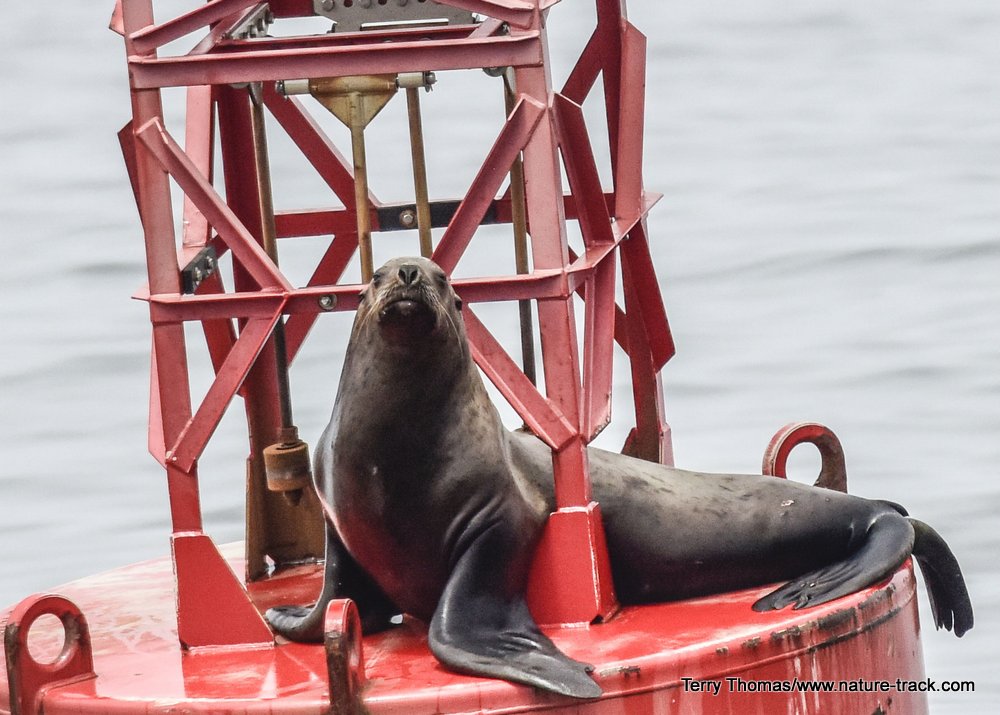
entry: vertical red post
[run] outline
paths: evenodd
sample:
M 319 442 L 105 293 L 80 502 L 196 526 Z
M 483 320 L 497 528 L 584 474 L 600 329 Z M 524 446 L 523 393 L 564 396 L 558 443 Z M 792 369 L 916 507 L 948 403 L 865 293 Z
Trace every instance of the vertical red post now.
M 174 454 L 164 454 L 173 529 L 172 542 L 177 583 L 178 635 L 185 646 L 221 645 L 236 642 L 267 642 L 272 639 L 270 631 L 214 545 L 203 533 L 196 465 L 185 471 L 176 466 Z M 180 279 L 168 176 L 141 142 L 135 142 L 135 183 L 145 242 L 150 295 L 180 294 Z M 159 406 L 157 418 L 152 425 L 163 432 L 150 442 L 174 445 L 192 416 L 184 331 L 182 323 L 159 323 L 153 322 L 152 403 Z M 153 23 L 151 0 L 132 0 L 121 4 L 121 17 L 127 55 L 137 54 L 131 39 L 132 34 Z M 159 89 L 140 90 L 132 89 L 133 130 L 138 130 L 152 120 L 164 121 Z M 225 608 L 227 619 L 209 618 L 204 597 L 206 587 L 212 595 L 213 610 Z
M 578 343 L 572 297 L 538 300 L 539 329 L 546 394 L 572 423 L 577 434 L 553 455 L 557 512 L 551 514 L 538 549 L 528 594 L 535 616 L 543 623 L 589 622 L 609 615 L 617 608 L 599 506 L 591 499 L 586 444 L 583 431 L 583 403 Z M 535 100 L 546 107 L 545 114 L 523 150 L 526 202 L 534 269 L 567 269 L 569 258 L 551 79 L 548 66 L 548 49 L 541 13 L 537 11 L 532 29 L 540 31 L 544 63 L 539 67 L 518 68 L 515 72 L 517 93 Z

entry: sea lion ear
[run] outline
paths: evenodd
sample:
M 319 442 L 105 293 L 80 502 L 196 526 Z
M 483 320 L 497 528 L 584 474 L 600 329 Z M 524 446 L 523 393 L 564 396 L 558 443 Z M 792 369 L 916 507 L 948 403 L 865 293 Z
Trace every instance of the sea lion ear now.
M 463 303 L 462 299 L 456 296 L 455 299 L 455 306 L 458 311 L 462 311 Z

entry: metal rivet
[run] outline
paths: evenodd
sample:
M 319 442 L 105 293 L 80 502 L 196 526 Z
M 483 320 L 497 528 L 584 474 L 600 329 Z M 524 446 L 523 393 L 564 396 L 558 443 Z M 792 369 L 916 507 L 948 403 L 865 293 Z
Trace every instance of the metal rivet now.
M 323 295 L 318 299 L 318 303 L 321 309 L 325 311 L 329 311 L 334 309 L 337 303 L 336 296 L 332 295 Z

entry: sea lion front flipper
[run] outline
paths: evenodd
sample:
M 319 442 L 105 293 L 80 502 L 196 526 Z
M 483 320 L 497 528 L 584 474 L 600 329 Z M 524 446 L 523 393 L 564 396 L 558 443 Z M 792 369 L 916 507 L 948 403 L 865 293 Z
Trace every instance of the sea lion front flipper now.
M 358 607 L 364 634 L 386 629 L 390 624 L 390 619 L 400 612 L 349 554 L 331 527 L 327 524 L 323 586 L 316 603 L 311 606 L 283 605 L 266 610 L 265 618 L 276 633 L 296 642 L 321 642 L 323 637 L 325 611 L 330 601 L 336 598 L 352 598 Z
M 865 537 L 859 548 L 844 559 L 801 576 L 763 597 L 753 604 L 753 611 L 777 610 L 793 604 L 795 609 L 816 606 L 853 593 L 876 582 L 896 569 L 910 555 L 914 542 L 914 530 L 906 519 L 894 510 L 887 509 L 874 515 L 864 533 Z
M 508 524 L 496 523 L 478 536 L 456 563 L 431 621 L 429 636 L 431 650 L 440 661 L 456 671 L 524 683 L 549 691 L 576 698 L 596 698 L 602 694 L 601 688 L 588 674 L 593 667 L 566 657 L 539 629 L 529 611 L 521 589 L 512 589 L 504 566 L 509 567 Z

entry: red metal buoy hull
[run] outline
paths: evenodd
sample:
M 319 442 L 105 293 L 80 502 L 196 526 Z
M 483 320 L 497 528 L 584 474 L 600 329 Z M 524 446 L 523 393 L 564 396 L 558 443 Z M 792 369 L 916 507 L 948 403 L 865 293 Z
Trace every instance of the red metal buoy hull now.
M 765 588 L 677 602 L 624 608 L 606 624 L 546 629 L 557 645 L 569 655 L 591 663 L 606 695 L 599 701 L 579 702 L 503 681 L 458 675 L 443 668 L 427 650 L 425 625 L 412 619 L 389 631 L 363 638 L 362 704 L 371 714 L 492 713 L 655 714 L 840 713 L 925 713 L 926 695 L 915 690 L 924 677 L 913 569 L 909 561 L 887 581 L 821 607 L 759 614 L 749 608 Z M 183 649 L 178 642 L 172 564 L 166 557 L 73 582 L 59 589 L 88 619 L 94 676 L 51 686 L 41 692 L 36 703 L 48 715 L 67 713 L 326 713 L 331 706 L 324 646 L 281 642 L 275 645 Z M 304 566 L 249 587 L 258 608 L 311 596 L 320 584 L 316 566 Z M 43 628 L 40 621 L 31 648 L 57 650 L 63 637 L 62 628 Z M 233 544 L 222 550 L 235 572 L 242 570 L 242 544 Z M 10 713 L 8 678 L 0 675 L 0 711 Z

